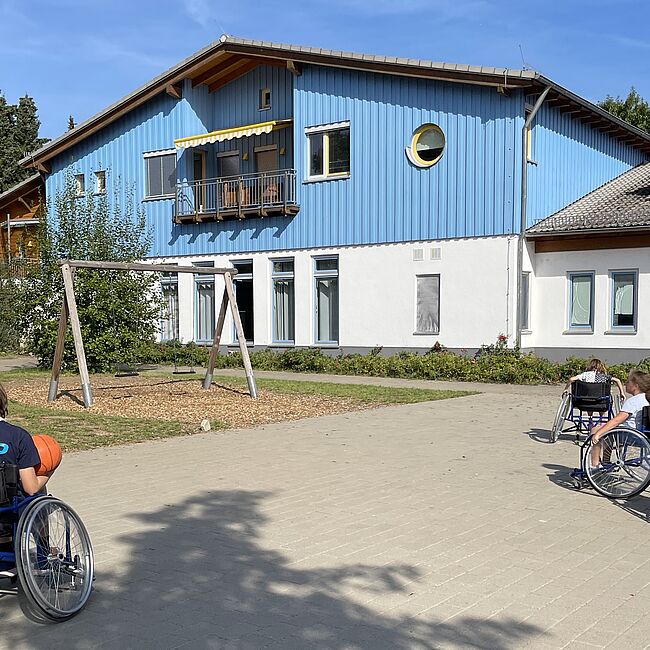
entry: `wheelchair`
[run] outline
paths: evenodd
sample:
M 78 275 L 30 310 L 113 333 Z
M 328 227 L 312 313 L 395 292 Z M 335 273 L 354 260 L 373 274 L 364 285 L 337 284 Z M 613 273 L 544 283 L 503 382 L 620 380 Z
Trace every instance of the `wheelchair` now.
M 570 392 L 564 395 L 556 413 L 550 436 L 550 442 L 555 444 L 561 433 L 575 432 L 575 443 L 579 444 L 581 433 L 588 437 L 593 427 L 606 422 L 616 415 L 620 410 L 623 396 L 612 394 L 611 381 L 596 383 L 590 383 L 579 380 L 572 383 Z
M 61 622 L 69 619 L 81 611 L 90 597 L 94 574 L 94 560 L 90 538 L 79 516 L 66 504 L 55 497 L 42 495 L 26 496 L 20 490 L 18 468 L 14 465 L 0 462 L 0 529 L 11 534 L 11 541 L 0 545 L 0 579 L 9 580 L 10 589 L 0 589 L 0 593 L 20 595 L 29 615 L 39 622 Z
M 600 494 L 611 499 L 627 499 L 642 493 L 650 484 L 650 407 L 643 407 L 641 429 L 620 426 L 608 432 L 600 439 L 598 451 L 594 451 L 591 436 L 582 444 L 580 468 L 574 469 L 571 475 L 575 489 L 579 490 L 588 485 Z

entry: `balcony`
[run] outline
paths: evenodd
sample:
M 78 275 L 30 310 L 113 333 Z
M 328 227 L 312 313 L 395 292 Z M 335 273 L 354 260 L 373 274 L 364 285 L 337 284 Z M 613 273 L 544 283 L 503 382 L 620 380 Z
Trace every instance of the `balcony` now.
M 221 221 L 227 219 L 243 219 L 253 217 L 280 216 L 295 216 L 299 210 L 296 198 L 296 171 L 291 169 L 276 171 L 178 183 L 176 189 L 174 223 L 195 223 L 207 221 Z
M 13 257 L 9 260 L 5 259 L 5 260 L 0 259 L 0 278 L 6 277 L 14 279 L 23 279 L 29 274 L 30 270 L 38 268 L 40 262 L 39 258 Z

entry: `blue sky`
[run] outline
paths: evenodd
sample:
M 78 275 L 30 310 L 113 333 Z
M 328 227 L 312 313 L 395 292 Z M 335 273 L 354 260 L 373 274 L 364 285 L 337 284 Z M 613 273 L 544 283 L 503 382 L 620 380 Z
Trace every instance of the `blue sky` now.
M 522 68 L 521 45 L 527 65 L 594 102 L 608 94 L 626 95 L 631 85 L 650 100 L 650 76 L 647 63 L 650 56 L 650 4 L 642 0 L 548 0 L 536 3 L 519 0 L 237 0 L 113 0 L 107 3 L 72 0 L 0 0 L 0 89 L 11 103 L 26 92 L 36 99 L 42 124 L 41 135 L 55 137 L 66 130 L 70 113 L 80 122 L 225 33 L 250 38 L 371 53 L 415 57 L 449 62 Z

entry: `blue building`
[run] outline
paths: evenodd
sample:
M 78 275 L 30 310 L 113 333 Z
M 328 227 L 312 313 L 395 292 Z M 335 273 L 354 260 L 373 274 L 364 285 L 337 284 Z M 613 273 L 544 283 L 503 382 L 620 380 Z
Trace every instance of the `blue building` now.
M 254 346 L 320 346 L 351 351 L 382 346 L 386 349 L 428 349 L 437 341 L 451 348 L 474 348 L 504 333 L 534 348 L 533 322 L 543 327 L 543 309 L 534 309 L 535 252 L 524 231 L 600 186 L 650 158 L 650 137 L 534 71 L 462 65 L 333 51 L 223 37 L 47 145 L 23 161 L 45 175 L 47 197 L 54 197 L 71 173 L 80 193 L 132 188 L 155 235 L 150 260 L 238 267 L 236 290 L 247 340 Z M 160 337 L 207 342 L 212 338 L 220 282 L 182 275 L 161 280 L 168 305 Z M 232 324 L 226 328 L 225 344 L 236 342 Z M 572 347 L 591 344 L 572 338 Z

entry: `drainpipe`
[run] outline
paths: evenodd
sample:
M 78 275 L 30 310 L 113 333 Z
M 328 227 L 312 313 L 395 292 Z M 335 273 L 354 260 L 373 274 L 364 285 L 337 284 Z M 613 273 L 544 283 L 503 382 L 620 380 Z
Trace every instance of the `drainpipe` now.
M 520 231 L 518 240 L 516 272 L 517 274 L 517 294 L 515 320 L 516 326 L 516 330 L 515 343 L 518 348 L 521 344 L 521 315 L 522 293 L 523 255 L 523 250 L 527 220 L 527 176 L 528 162 L 527 139 L 527 132 L 534 119 L 550 90 L 550 86 L 547 86 L 539 96 L 532 110 L 525 121 L 522 131 L 522 162 L 521 185 L 521 212 Z

